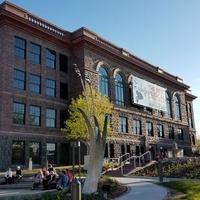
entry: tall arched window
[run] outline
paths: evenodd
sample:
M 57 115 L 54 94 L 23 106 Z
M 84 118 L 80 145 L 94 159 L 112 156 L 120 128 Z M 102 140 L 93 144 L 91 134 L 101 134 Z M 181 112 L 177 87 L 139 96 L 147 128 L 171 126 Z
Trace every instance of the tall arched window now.
M 124 93 L 123 80 L 120 74 L 116 74 L 115 79 L 115 94 L 116 104 L 120 105 L 124 105 Z
M 175 94 L 174 99 L 174 109 L 175 119 L 180 119 L 180 103 L 179 99 Z
M 103 94 L 101 95 L 107 95 L 108 97 L 108 74 L 104 67 L 100 67 L 99 70 L 99 92 Z
M 171 103 L 170 98 L 168 92 L 166 92 L 166 106 L 167 110 L 166 113 L 166 117 L 171 117 Z

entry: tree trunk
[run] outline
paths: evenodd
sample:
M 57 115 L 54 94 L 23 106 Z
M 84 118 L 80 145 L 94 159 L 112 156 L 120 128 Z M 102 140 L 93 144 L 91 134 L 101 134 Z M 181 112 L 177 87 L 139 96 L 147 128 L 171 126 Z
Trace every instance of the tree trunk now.
M 89 165 L 87 173 L 87 175 L 82 192 L 86 194 L 88 194 L 93 193 L 97 191 L 98 183 L 101 175 L 102 169 L 103 160 L 104 156 L 104 152 L 101 141 L 99 140 L 94 140 L 94 141 L 90 143 L 90 148 L 89 161 Z

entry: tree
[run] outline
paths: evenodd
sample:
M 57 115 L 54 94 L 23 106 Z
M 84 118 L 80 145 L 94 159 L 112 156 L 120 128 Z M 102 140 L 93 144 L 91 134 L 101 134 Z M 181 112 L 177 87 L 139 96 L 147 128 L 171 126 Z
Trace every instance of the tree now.
M 83 189 L 83 193 L 89 194 L 97 191 L 97 188 L 100 177 L 102 171 L 102 167 L 106 142 L 107 135 L 111 135 L 115 133 L 111 130 L 111 122 L 110 117 L 113 113 L 113 104 L 109 100 L 107 96 L 103 96 L 98 92 L 88 86 L 83 92 L 77 99 L 72 99 L 71 103 L 69 106 L 69 119 L 65 121 L 65 128 L 61 130 L 65 133 L 67 138 L 74 139 L 83 139 L 88 142 L 90 148 L 89 151 L 89 163 L 91 163 L 88 168 L 86 180 Z

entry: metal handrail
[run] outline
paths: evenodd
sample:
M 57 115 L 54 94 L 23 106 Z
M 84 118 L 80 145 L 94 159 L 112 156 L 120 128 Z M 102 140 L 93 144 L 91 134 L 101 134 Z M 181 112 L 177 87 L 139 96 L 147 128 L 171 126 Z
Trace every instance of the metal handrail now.
M 134 162 L 134 168 L 136 168 L 136 162 L 137 158 L 139 162 L 139 167 L 141 167 L 141 159 L 145 158 L 144 157 L 144 156 L 149 155 L 149 161 L 150 163 L 152 159 L 151 157 L 151 153 L 152 152 L 148 151 L 143 154 L 139 156 L 134 156 L 136 155 L 131 156 L 129 155 L 131 154 L 127 153 L 123 155 L 118 158 L 107 158 L 106 161 L 108 164 L 110 160 L 112 162 L 116 160 L 117 160 L 118 166 L 116 169 L 120 169 L 121 167 L 121 175 L 123 175 L 123 167 L 126 163 L 131 161 L 132 158 Z M 127 156 L 128 154 L 128 158 L 123 161 L 122 160 L 124 156 Z
M 148 151 L 143 154 L 139 156 L 135 156 L 135 155 L 130 157 L 122 162 L 120 166 L 119 165 L 117 169 L 121 168 L 121 175 L 123 175 L 123 167 L 128 160 L 130 162 L 131 159 L 135 160 L 134 161 L 134 168 L 136 168 L 136 160 L 138 157 L 139 163 L 139 167 L 141 167 L 141 158 L 144 158 L 145 155 L 149 154 L 149 161 L 150 163 L 152 158 L 151 157 L 151 153 L 152 152 Z
M 119 166 L 122 162 L 123 158 L 124 157 L 129 157 L 125 160 L 129 159 L 130 162 L 130 153 L 126 153 L 121 156 L 117 158 L 106 158 L 106 163 L 112 162 L 117 162 Z M 117 160 L 118 161 L 116 161 L 116 160 Z

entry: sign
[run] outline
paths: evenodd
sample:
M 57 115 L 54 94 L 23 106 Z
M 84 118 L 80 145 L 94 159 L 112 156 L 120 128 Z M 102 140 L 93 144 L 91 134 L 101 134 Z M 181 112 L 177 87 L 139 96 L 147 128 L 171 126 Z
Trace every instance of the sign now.
M 137 104 L 147 107 L 153 108 L 159 110 L 167 111 L 166 102 L 166 98 L 165 93 L 166 95 L 166 89 L 155 84 L 153 84 L 149 82 L 134 76 L 132 79 L 133 88 L 132 86 L 133 93 L 133 97 L 132 98 L 134 103 Z

